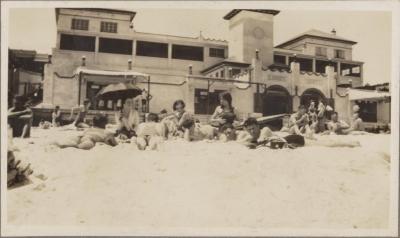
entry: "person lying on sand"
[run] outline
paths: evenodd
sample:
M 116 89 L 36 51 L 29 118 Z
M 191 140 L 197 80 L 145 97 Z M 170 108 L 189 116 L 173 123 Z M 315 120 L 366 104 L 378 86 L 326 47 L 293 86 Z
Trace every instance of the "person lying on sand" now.
M 163 124 L 159 123 L 158 122 L 158 115 L 154 113 L 149 113 L 146 118 L 146 122 L 139 124 L 137 132 L 136 144 L 137 144 L 139 150 L 144 150 L 148 147 L 149 149 L 154 150 L 159 146 L 159 144 L 163 142 L 164 131 Z
M 91 149 L 97 144 L 95 143 L 101 142 L 111 146 L 115 146 L 118 144 L 114 137 L 113 133 L 112 133 L 100 128 L 89 128 L 82 134 L 84 135 L 76 136 L 72 137 L 62 141 L 58 141 L 52 144 L 60 148 L 65 148 L 72 147 L 80 149 L 87 150 Z
M 224 124 L 218 131 L 218 139 L 223 142 L 232 141 L 236 140 L 236 131 L 233 125 L 231 124 Z
M 271 148 L 285 148 L 283 147 L 296 148 L 302 146 L 314 146 L 337 147 L 355 147 L 360 146 L 359 142 L 353 141 L 349 141 L 347 142 L 339 140 L 328 138 L 316 140 L 314 139 L 307 139 L 300 135 L 290 135 L 283 137 L 275 135 L 267 126 L 261 129 L 256 119 L 254 118 L 248 118 L 244 123 L 245 130 L 238 133 L 237 141 L 242 144 L 247 146 L 252 149 L 262 146 L 268 146 Z
M 82 135 L 76 136 L 71 137 L 63 140 L 52 143 L 54 145 L 60 148 L 65 148 L 72 147 L 80 149 L 87 150 L 91 149 L 99 142 L 104 143 L 111 146 L 116 146 L 118 143 L 115 138 L 113 133 L 102 128 L 104 123 L 101 122 L 101 120 L 94 120 L 94 128 L 90 128 L 85 131 Z

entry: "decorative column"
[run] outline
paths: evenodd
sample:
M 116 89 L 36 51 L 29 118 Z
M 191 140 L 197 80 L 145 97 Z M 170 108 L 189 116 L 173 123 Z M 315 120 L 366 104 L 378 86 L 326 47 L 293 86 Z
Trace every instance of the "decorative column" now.
M 299 85 L 300 69 L 300 65 L 296 60 L 296 56 L 295 59 L 290 65 L 291 73 L 291 78 L 290 76 L 291 82 L 291 86 L 290 90 L 292 98 L 292 110 L 296 112 L 300 104 L 300 96 L 298 90 L 299 92 Z
M 312 72 L 316 72 L 316 60 L 314 57 L 312 60 Z
M 168 45 L 168 65 L 171 66 L 172 62 L 172 45 L 170 42 Z

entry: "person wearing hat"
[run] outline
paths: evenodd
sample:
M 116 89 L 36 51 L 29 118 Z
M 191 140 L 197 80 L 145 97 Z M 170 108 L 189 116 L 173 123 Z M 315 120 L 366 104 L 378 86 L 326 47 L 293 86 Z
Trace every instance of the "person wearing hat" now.
M 78 113 L 75 118 L 71 124 L 78 128 L 89 128 L 90 126 L 85 122 L 88 111 L 90 106 L 90 102 L 89 99 L 85 99 L 83 103 L 83 106 L 81 106 L 77 108 L 72 108 L 69 120 L 72 121 L 74 110 L 78 109 Z
M 14 97 L 13 102 L 13 107 L 11 107 L 8 111 L 8 123 L 12 129 L 13 137 L 17 137 L 26 138 L 30 136 L 30 130 L 32 123 L 32 118 L 33 114 L 31 109 L 30 108 L 26 106 L 26 101 L 24 97 L 19 95 L 18 95 Z

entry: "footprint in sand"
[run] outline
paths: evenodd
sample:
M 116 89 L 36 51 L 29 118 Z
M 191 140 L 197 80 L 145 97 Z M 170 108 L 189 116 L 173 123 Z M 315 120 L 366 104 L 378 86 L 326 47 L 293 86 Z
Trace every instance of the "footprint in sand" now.
M 40 184 L 33 188 L 33 190 L 37 191 L 41 191 L 47 186 L 43 183 Z

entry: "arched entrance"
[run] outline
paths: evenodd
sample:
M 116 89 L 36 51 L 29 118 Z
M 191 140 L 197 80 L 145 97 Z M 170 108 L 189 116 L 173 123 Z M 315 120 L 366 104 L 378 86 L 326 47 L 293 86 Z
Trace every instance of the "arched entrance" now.
M 288 91 L 284 87 L 277 85 L 273 85 L 269 87 L 268 87 L 264 93 L 263 100 L 263 115 L 267 116 L 272 115 L 274 115 L 286 113 L 290 113 L 292 108 L 292 99 Z
M 317 103 L 320 99 L 324 100 L 324 102 L 326 102 L 326 98 L 323 93 L 319 90 L 314 88 L 310 88 L 306 90 L 305 90 L 301 96 L 300 103 L 301 105 L 305 105 L 307 107 L 309 106 L 311 101 L 315 101 Z

